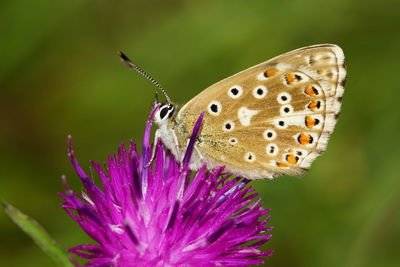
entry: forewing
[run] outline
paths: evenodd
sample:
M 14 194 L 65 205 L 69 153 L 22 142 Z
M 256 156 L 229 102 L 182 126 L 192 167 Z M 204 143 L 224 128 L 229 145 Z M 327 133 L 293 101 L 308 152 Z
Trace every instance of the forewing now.
M 314 159 L 326 149 L 327 142 L 336 122 L 340 109 L 346 75 L 343 52 L 337 45 L 325 44 L 302 48 L 282 55 L 238 73 L 207 88 L 182 107 L 175 120 L 185 131 L 189 132 L 199 114 L 205 110 L 202 132 L 199 137 L 198 149 L 207 163 L 212 166 L 225 165 L 228 171 L 252 179 L 271 178 L 285 174 L 300 174 L 304 170 L 309 168 Z

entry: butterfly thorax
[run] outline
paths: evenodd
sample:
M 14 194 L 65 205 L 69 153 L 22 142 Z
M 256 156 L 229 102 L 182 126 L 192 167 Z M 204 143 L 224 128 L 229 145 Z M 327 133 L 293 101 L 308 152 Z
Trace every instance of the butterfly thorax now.
M 198 119 L 193 117 L 193 120 L 189 119 L 182 122 L 178 121 L 177 115 L 179 111 L 175 104 L 169 103 L 161 106 L 157 112 L 155 116 L 155 122 L 159 127 L 156 134 L 168 148 L 177 160 L 181 161 L 183 159 L 186 149 L 189 138 L 190 139 L 195 120 Z M 190 169 L 196 170 L 200 168 L 203 162 L 200 159 L 199 154 L 195 152 L 191 158 L 191 162 Z M 200 140 L 198 137 L 198 141 Z

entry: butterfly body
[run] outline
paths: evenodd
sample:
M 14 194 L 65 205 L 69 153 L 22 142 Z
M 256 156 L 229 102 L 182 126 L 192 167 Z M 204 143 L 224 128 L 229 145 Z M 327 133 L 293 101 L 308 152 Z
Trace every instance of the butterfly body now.
M 204 90 L 179 109 L 171 103 L 161 106 L 154 120 L 159 126 L 158 135 L 178 160 L 182 160 L 192 129 L 199 115 L 205 113 L 200 134 L 199 133 L 191 165 L 192 170 L 196 170 L 206 163 L 208 167 L 225 166 L 227 172 L 251 179 L 271 179 L 285 174 L 299 175 L 309 168 L 316 157 L 326 149 L 328 140 L 334 128 L 340 109 L 346 75 L 343 52 L 337 45 L 325 44 L 297 49 L 240 72 L 215 84 Z

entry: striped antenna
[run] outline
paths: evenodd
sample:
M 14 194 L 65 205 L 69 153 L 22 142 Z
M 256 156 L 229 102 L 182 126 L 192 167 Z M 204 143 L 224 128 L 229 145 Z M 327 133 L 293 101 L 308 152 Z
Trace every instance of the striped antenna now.
M 143 76 L 151 82 L 162 92 L 166 99 L 169 105 L 171 103 L 170 99 L 165 90 L 158 82 L 143 70 L 131 61 L 125 54 L 120 51 L 116 51 L 116 54 L 120 57 L 124 64 L 126 64 L 129 68 L 134 70 Z

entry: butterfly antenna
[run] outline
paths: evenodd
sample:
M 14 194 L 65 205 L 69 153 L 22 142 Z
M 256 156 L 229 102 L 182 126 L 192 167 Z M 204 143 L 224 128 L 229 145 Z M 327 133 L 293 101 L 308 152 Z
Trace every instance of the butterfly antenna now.
M 129 68 L 134 70 L 143 76 L 151 82 L 162 92 L 166 99 L 169 104 L 171 103 L 170 99 L 165 90 L 158 82 L 143 70 L 131 61 L 125 54 L 120 51 L 116 51 L 116 54 L 120 57 L 124 64 L 126 64 Z
M 155 94 L 155 99 L 154 97 L 155 101 L 155 106 L 158 102 L 159 103 L 158 95 L 156 91 Z

